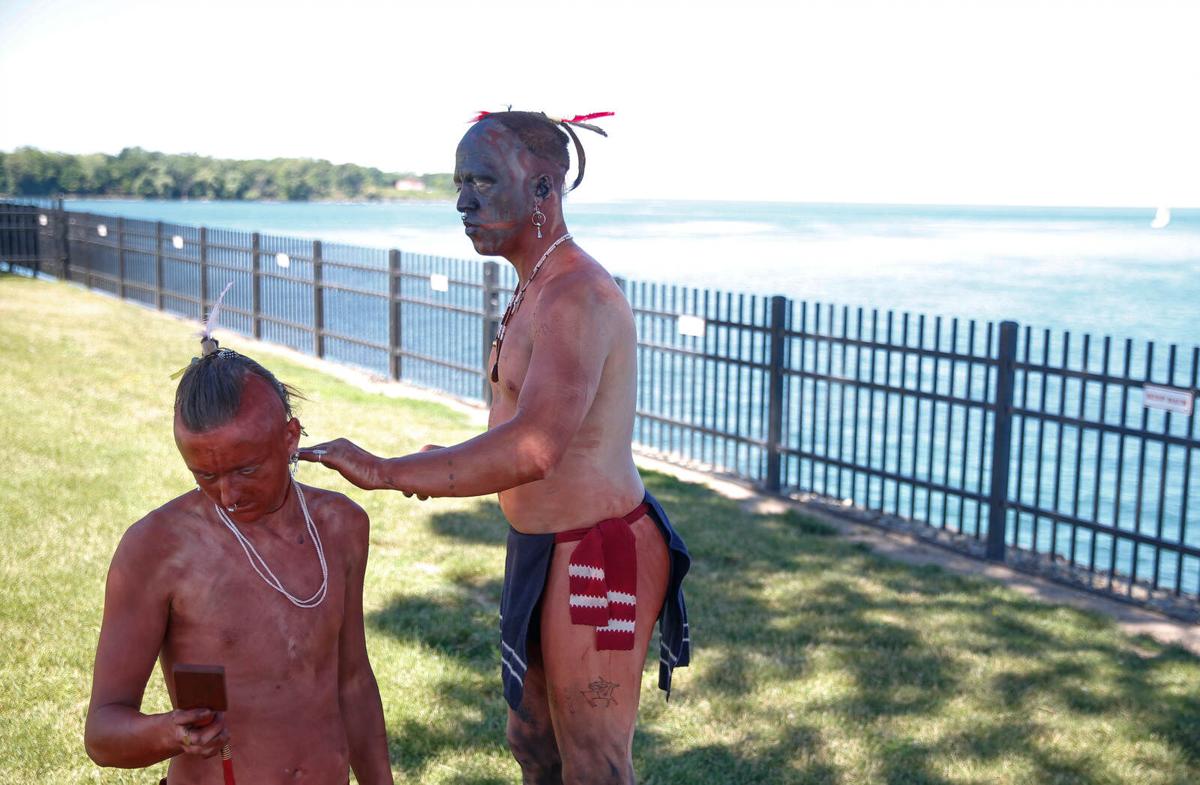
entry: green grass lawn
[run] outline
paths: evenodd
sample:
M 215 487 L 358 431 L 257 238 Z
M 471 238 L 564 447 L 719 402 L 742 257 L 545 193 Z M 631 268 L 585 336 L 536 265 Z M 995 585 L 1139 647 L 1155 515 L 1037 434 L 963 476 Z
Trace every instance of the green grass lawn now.
M 643 783 L 1174 783 L 1200 783 L 1200 661 L 1180 649 L 1124 636 L 1107 618 L 1033 602 L 988 582 L 888 562 L 797 515 L 754 515 L 708 490 L 653 473 L 645 478 L 687 539 L 696 563 L 686 586 L 695 647 L 692 667 L 678 671 L 669 705 L 654 688 L 656 667 L 648 667 L 634 758 Z M 0 436 L 4 467 L 0 486 L 0 783 L 155 783 L 166 765 L 147 771 L 99 770 L 83 753 L 82 734 L 107 564 L 122 531 L 145 512 L 194 486 L 171 441 L 172 373 L 196 352 L 195 326 L 69 286 L 0 275 Z M 370 655 L 381 687 L 397 781 L 474 784 L 518 782 L 518 771 L 504 744 L 496 632 L 505 526 L 493 499 L 414 501 L 395 493 L 360 493 L 326 470 L 305 465 L 302 480 L 346 491 L 367 509 L 374 524 L 365 598 Z M 377 452 L 395 454 L 472 435 L 466 417 L 440 405 L 368 394 L 328 375 L 265 355 L 265 364 L 308 395 L 299 412 L 313 441 L 345 435 Z M 147 711 L 168 707 L 158 675 L 147 692 Z

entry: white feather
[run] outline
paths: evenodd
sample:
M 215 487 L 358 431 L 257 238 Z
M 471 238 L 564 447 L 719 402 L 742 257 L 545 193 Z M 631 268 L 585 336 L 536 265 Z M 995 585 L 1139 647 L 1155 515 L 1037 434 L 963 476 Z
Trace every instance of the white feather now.
M 221 292 L 213 306 L 204 324 L 204 328 L 200 334 L 201 339 L 206 339 L 210 337 L 213 330 L 218 326 L 220 309 L 223 299 L 234 284 L 234 281 L 229 281 Z

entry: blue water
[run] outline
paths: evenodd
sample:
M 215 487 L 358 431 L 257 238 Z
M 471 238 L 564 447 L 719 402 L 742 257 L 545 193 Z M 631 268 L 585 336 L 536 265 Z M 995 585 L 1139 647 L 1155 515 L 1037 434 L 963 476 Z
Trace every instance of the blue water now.
M 988 414 L 993 376 L 986 365 L 877 349 L 813 336 L 874 336 L 887 343 L 980 357 L 994 354 L 994 329 L 871 313 L 871 308 L 987 319 L 1009 318 L 1053 332 L 1020 331 L 1016 353 L 1035 367 L 1017 371 L 1009 499 L 1025 508 L 1009 511 L 1009 543 L 1200 595 L 1200 559 L 1170 549 L 1171 542 L 1200 548 L 1200 449 L 1200 412 L 1185 418 L 1143 408 L 1139 380 L 1190 387 L 1197 361 L 1190 348 L 1172 353 L 1163 342 L 1200 343 L 1200 211 L 1178 212 L 1168 229 L 1152 230 L 1148 211 L 674 203 L 572 205 L 571 224 L 585 246 L 625 277 L 867 306 L 867 312 L 796 305 L 789 322 L 803 334 L 784 343 L 781 484 L 983 537 L 992 460 Z M 73 210 L 209 225 L 210 301 L 227 278 L 238 283 L 226 301 L 225 326 L 249 334 L 252 291 L 260 291 L 263 339 L 314 352 L 311 247 L 295 236 L 324 238 L 323 357 L 471 399 L 483 394 L 478 369 L 483 357 L 478 288 L 455 283 L 442 293 L 431 290 L 431 273 L 457 281 L 480 280 L 475 262 L 438 259 L 471 256 L 449 204 L 327 205 L 103 202 L 70 204 Z M 671 288 L 630 285 L 641 340 L 636 441 L 641 448 L 762 483 L 767 475 L 767 373 L 752 362 L 766 362 L 765 332 L 740 325 L 765 325 L 767 303 L 683 295 Z M 133 227 L 118 244 L 98 227 L 109 220 L 79 217 L 72 230 L 72 268 L 98 273 L 102 288 L 123 262 L 129 297 L 153 303 L 157 260 L 152 226 Z M 166 226 L 186 241 L 160 261 L 166 291 L 196 297 L 200 284 L 196 233 Z M 391 246 L 429 256 L 402 255 L 397 320 L 401 367 L 389 367 L 389 306 L 380 293 L 387 292 L 387 255 L 333 243 Z M 245 235 L 231 237 L 214 227 L 262 231 L 260 253 L 290 257 L 252 287 Z M 1134 384 L 1098 384 L 1052 370 L 1061 366 L 1130 377 Z M 700 315 L 711 324 L 699 337 L 679 333 L 676 313 Z M 196 302 L 167 295 L 163 307 L 197 319 Z M 1136 534 L 1168 543 L 1164 550 L 1134 544 Z M 1113 343 L 1080 340 L 1084 330 L 1119 338 Z M 1099 534 L 1068 523 L 1075 519 L 1098 523 Z
M 1200 210 L 1174 210 L 1170 225 L 1158 231 L 1150 227 L 1154 209 L 911 206 L 659 201 L 567 203 L 567 220 L 578 241 L 617 276 L 715 289 L 784 295 L 799 300 L 987 320 L 1010 319 L 1033 326 L 1192 346 L 1200 342 Z M 368 245 L 447 257 L 475 258 L 451 203 L 306 204 L 293 203 L 98 201 L 72 200 L 67 209 Z

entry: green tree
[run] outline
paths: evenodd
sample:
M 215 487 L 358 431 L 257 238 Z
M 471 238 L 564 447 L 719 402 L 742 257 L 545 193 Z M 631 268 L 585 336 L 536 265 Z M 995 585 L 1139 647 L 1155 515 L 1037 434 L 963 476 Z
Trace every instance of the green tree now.
M 289 200 L 409 198 L 452 198 L 453 190 L 449 173 L 421 175 L 427 191 L 400 193 L 394 188 L 395 181 L 414 177 L 413 173 L 389 172 L 353 164 L 333 164 L 327 160 L 297 159 L 247 160 L 216 159 L 192 154 L 170 155 L 135 147 L 125 148 L 118 155 L 49 153 L 25 146 L 10 153 L 0 153 L 0 192 L 20 196 L 43 196 L 57 194 L 131 196 L 146 198 L 284 199 Z

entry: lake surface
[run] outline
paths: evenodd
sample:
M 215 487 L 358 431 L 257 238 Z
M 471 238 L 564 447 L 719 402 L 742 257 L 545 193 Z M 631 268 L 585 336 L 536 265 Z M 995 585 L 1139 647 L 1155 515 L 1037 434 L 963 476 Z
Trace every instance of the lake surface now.
M 1167 228 L 1151 229 L 1154 209 L 964 207 L 660 201 L 568 203 L 566 217 L 579 243 L 618 276 L 721 290 L 784 295 L 798 300 L 986 320 L 1014 319 L 1020 324 L 1191 346 L 1200 343 L 1200 210 L 1175 210 Z M 137 218 L 249 230 L 468 259 L 475 258 L 452 203 L 284 203 L 69 200 L 68 209 Z
M 569 205 L 568 220 L 580 242 L 615 273 L 628 278 L 879 309 L 932 315 L 1017 322 L 1073 332 L 1071 364 L 1179 386 L 1193 377 L 1192 345 L 1200 344 L 1200 210 L 1177 211 L 1166 228 L 1151 229 L 1152 210 L 870 206 L 672 202 Z M 1172 417 L 1143 408 L 1140 385 L 1082 383 L 1034 371 L 1017 374 L 1016 409 L 1047 413 L 1015 416 L 1009 498 L 1025 508 L 1010 511 L 1009 540 L 1027 548 L 1195 594 L 1200 590 L 1200 558 L 1171 549 L 1170 542 L 1200 549 L 1200 457 L 1193 447 L 1200 415 Z M 978 535 L 986 528 L 991 456 L 985 411 L 989 374 L 976 364 L 917 357 L 808 340 L 787 342 L 786 366 L 796 372 L 785 379 L 780 430 L 782 484 Z M 407 304 L 398 311 L 403 380 L 468 398 L 481 395 L 479 316 L 447 309 L 458 301 L 422 304 L 432 290 L 429 275 L 449 268 L 432 257 L 475 258 L 450 203 L 334 204 L 75 201 L 71 210 L 407 250 L 400 292 Z M 672 313 L 690 307 L 672 298 L 639 315 L 639 335 L 652 346 L 677 345 L 706 356 L 649 350 L 640 353 L 636 442 L 643 448 L 761 482 L 766 476 L 766 374 L 720 357 L 765 358 L 762 333 L 732 333 L 719 314 L 704 310 L 715 326 L 684 338 Z M 389 374 L 387 305 L 382 299 L 330 289 L 324 300 L 326 358 Z M 262 308 L 280 319 L 263 324 L 263 338 L 311 352 L 312 334 L 289 325 L 310 323 L 312 302 L 303 265 L 262 282 Z M 986 330 L 946 325 L 936 348 L 981 351 Z M 380 273 L 326 266 L 326 282 L 385 291 Z M 1044 343 L 1039 330 L 1019 343 L 1055 364 L 1067 347 L 1059 334 Z M 168 288 L 189 292 L 200 283 L 194 264 L 166 264 Z M 112 274 L 118 258 L 110 242 L 94 242 L 87 263 Z M 1079 332 L 1115 337 L 1110 366 L 1102 342 L 1094 341 L 1083 364 Z M 135 277 L 153 275 L 152 256 L 134 251 L 124 261 Z M 231 297 L 243 311 L 249 308 L 251 287 L 243 285 Z M 232 309 L 226 326 L 248 333 L 250 323 Z M 1169 544 L 1163 551 L 1138 544 L 1134 533 Z M 294 241 L 263 239 L 267 257 Z M 975 405 L 952 405 L 930 393 L 971 398 Z M 1183 344 L 1176 361 L 1163 343 Z M 343 340 L 338 335 L 368 340 L 375 348 Z

